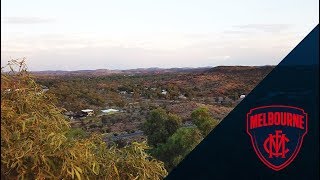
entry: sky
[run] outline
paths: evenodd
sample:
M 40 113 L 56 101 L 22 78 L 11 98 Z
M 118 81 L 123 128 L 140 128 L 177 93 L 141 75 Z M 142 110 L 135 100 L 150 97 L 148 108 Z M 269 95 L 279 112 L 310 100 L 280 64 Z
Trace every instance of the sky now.
M 33 0 L 2 0 L 1 5 L 1 66 L 3 66 L 11 59 L 21 58 L 25 57 L 29 70 L 35 71 L 44 70 L 114 69 L 125 69 L 155 67 L 165 68 L 176 67 L 197 67 L 227 65 L 276 65 L 319 23 L 319 0 L 270 0 L 266 1 L 252 0 L 235 1 L 231 0 L 157 0 L 152 1 L 148 0 L 57 0 L 53 1 Z

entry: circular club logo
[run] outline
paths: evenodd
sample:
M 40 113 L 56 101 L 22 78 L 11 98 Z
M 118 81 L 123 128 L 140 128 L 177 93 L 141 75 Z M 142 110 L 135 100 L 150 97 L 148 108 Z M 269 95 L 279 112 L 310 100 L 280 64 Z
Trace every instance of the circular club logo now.
M 302 145 L 304 136 L 307 134 L 308 126 L 308 116 L 303 109 L 295 107 L 290 106 L 276 105 L 271 105 L 269 106 L 263 106 L 254 108 L 250 110 L 247 114 L 247 132 L 250 136 L 253 147 L 257 155 L 264 164 L 273 170 L 278 171 L 284 168 L 290 164 L 295 158 L 299 151 Z

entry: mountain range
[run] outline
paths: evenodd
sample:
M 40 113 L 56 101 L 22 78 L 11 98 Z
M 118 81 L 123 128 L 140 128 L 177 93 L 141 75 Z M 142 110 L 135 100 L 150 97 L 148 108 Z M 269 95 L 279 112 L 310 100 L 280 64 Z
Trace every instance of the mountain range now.
M 251 70 L 255 69 L 258 67 L 266 67 L 264 66 L 220 66 L 212 67 L 206 66 L 208 67 L 203 67 L 191 68 L 187 67 L 183 68 L 159 68 L 155 67 L 149 68 L 142 68 L 123 70 L 98 69 L 94 70 L 87 70 L 65 71 L 60 70 L 38 71 L 31 71 L 31 73 L 38 76 L 45 75 L 51 75 L 55 76 L 59 75 L 63 76 L 67 75 L 68 76 L 81 76 L 85 75 L 90 76 L 104 76 L 118 74 L 128 75 L 151 74 L 155 74 L 176 73 L 180 73 L 211 72 L 216 72 L 227 71 L 232 72 L 240 70 L 243 71 L 244 69 Z

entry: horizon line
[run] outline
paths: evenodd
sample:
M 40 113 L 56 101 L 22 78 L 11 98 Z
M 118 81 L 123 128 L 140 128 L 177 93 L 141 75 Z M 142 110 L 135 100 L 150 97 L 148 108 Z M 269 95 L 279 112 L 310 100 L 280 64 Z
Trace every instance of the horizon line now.
M 57 69 L 47 70 L 27 70 L 30 72 L 40 72 L 57 71 L 67 72 L 82 71 L 91 71 L 102 70 L 119 71 L 123 71 L 138 70 L 142 70 L 155 69 L 161 70 L 178 69 L 192 69 L 207 68 L 224 67 L 258 67 L 271 66 L 275 66 L 277 65 L 267 64 L 265 65 L 226 65 L 208 66 L 188 67 L 167 67 L 169 68 L 161 67 L 142 67 L 123 69 L 109 69 L 105 68 L 91 69 L 84 69 L 66 70 Z

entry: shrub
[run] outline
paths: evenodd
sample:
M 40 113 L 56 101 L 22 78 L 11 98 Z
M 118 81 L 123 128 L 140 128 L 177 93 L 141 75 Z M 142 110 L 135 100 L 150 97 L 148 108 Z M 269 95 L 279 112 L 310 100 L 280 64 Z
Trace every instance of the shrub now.
M 165 143 L 168 138 L 181 126 L 181 118 L 178 116 L 173 114 L 167 113 L 164 109 L 160 108 L 154 110 L 152 110 L 150 115 L 149 117 L 143 125 L 142 128 L 144 132 L 148 138 L 148 143 L 153 146 L 155 147 L 159 144 L 161 143 Z
M 178 165 L 178 163 L 198 145 L 202 139 L 202 136 L 200 132 L 197 128 L 190 128 L 182 127 L 177 130 L 173 135 L 169 137 L 166 143 L 159 145 L 156 149 L 152 150 L 154 155 L 159 159 L 165 162 L 166 167 L 169 171 L 170 170 L 176 166 Z
M 218 121 L 214 119 L 213 118 L 210 114 L 208 109 L 204 107 L 200 107 L 198 108 L 192 112 L 191 116 L 194 121 L 195 124 L 199 129 L 204 137 L 208 135 L 213 128 L 218 124 Z

